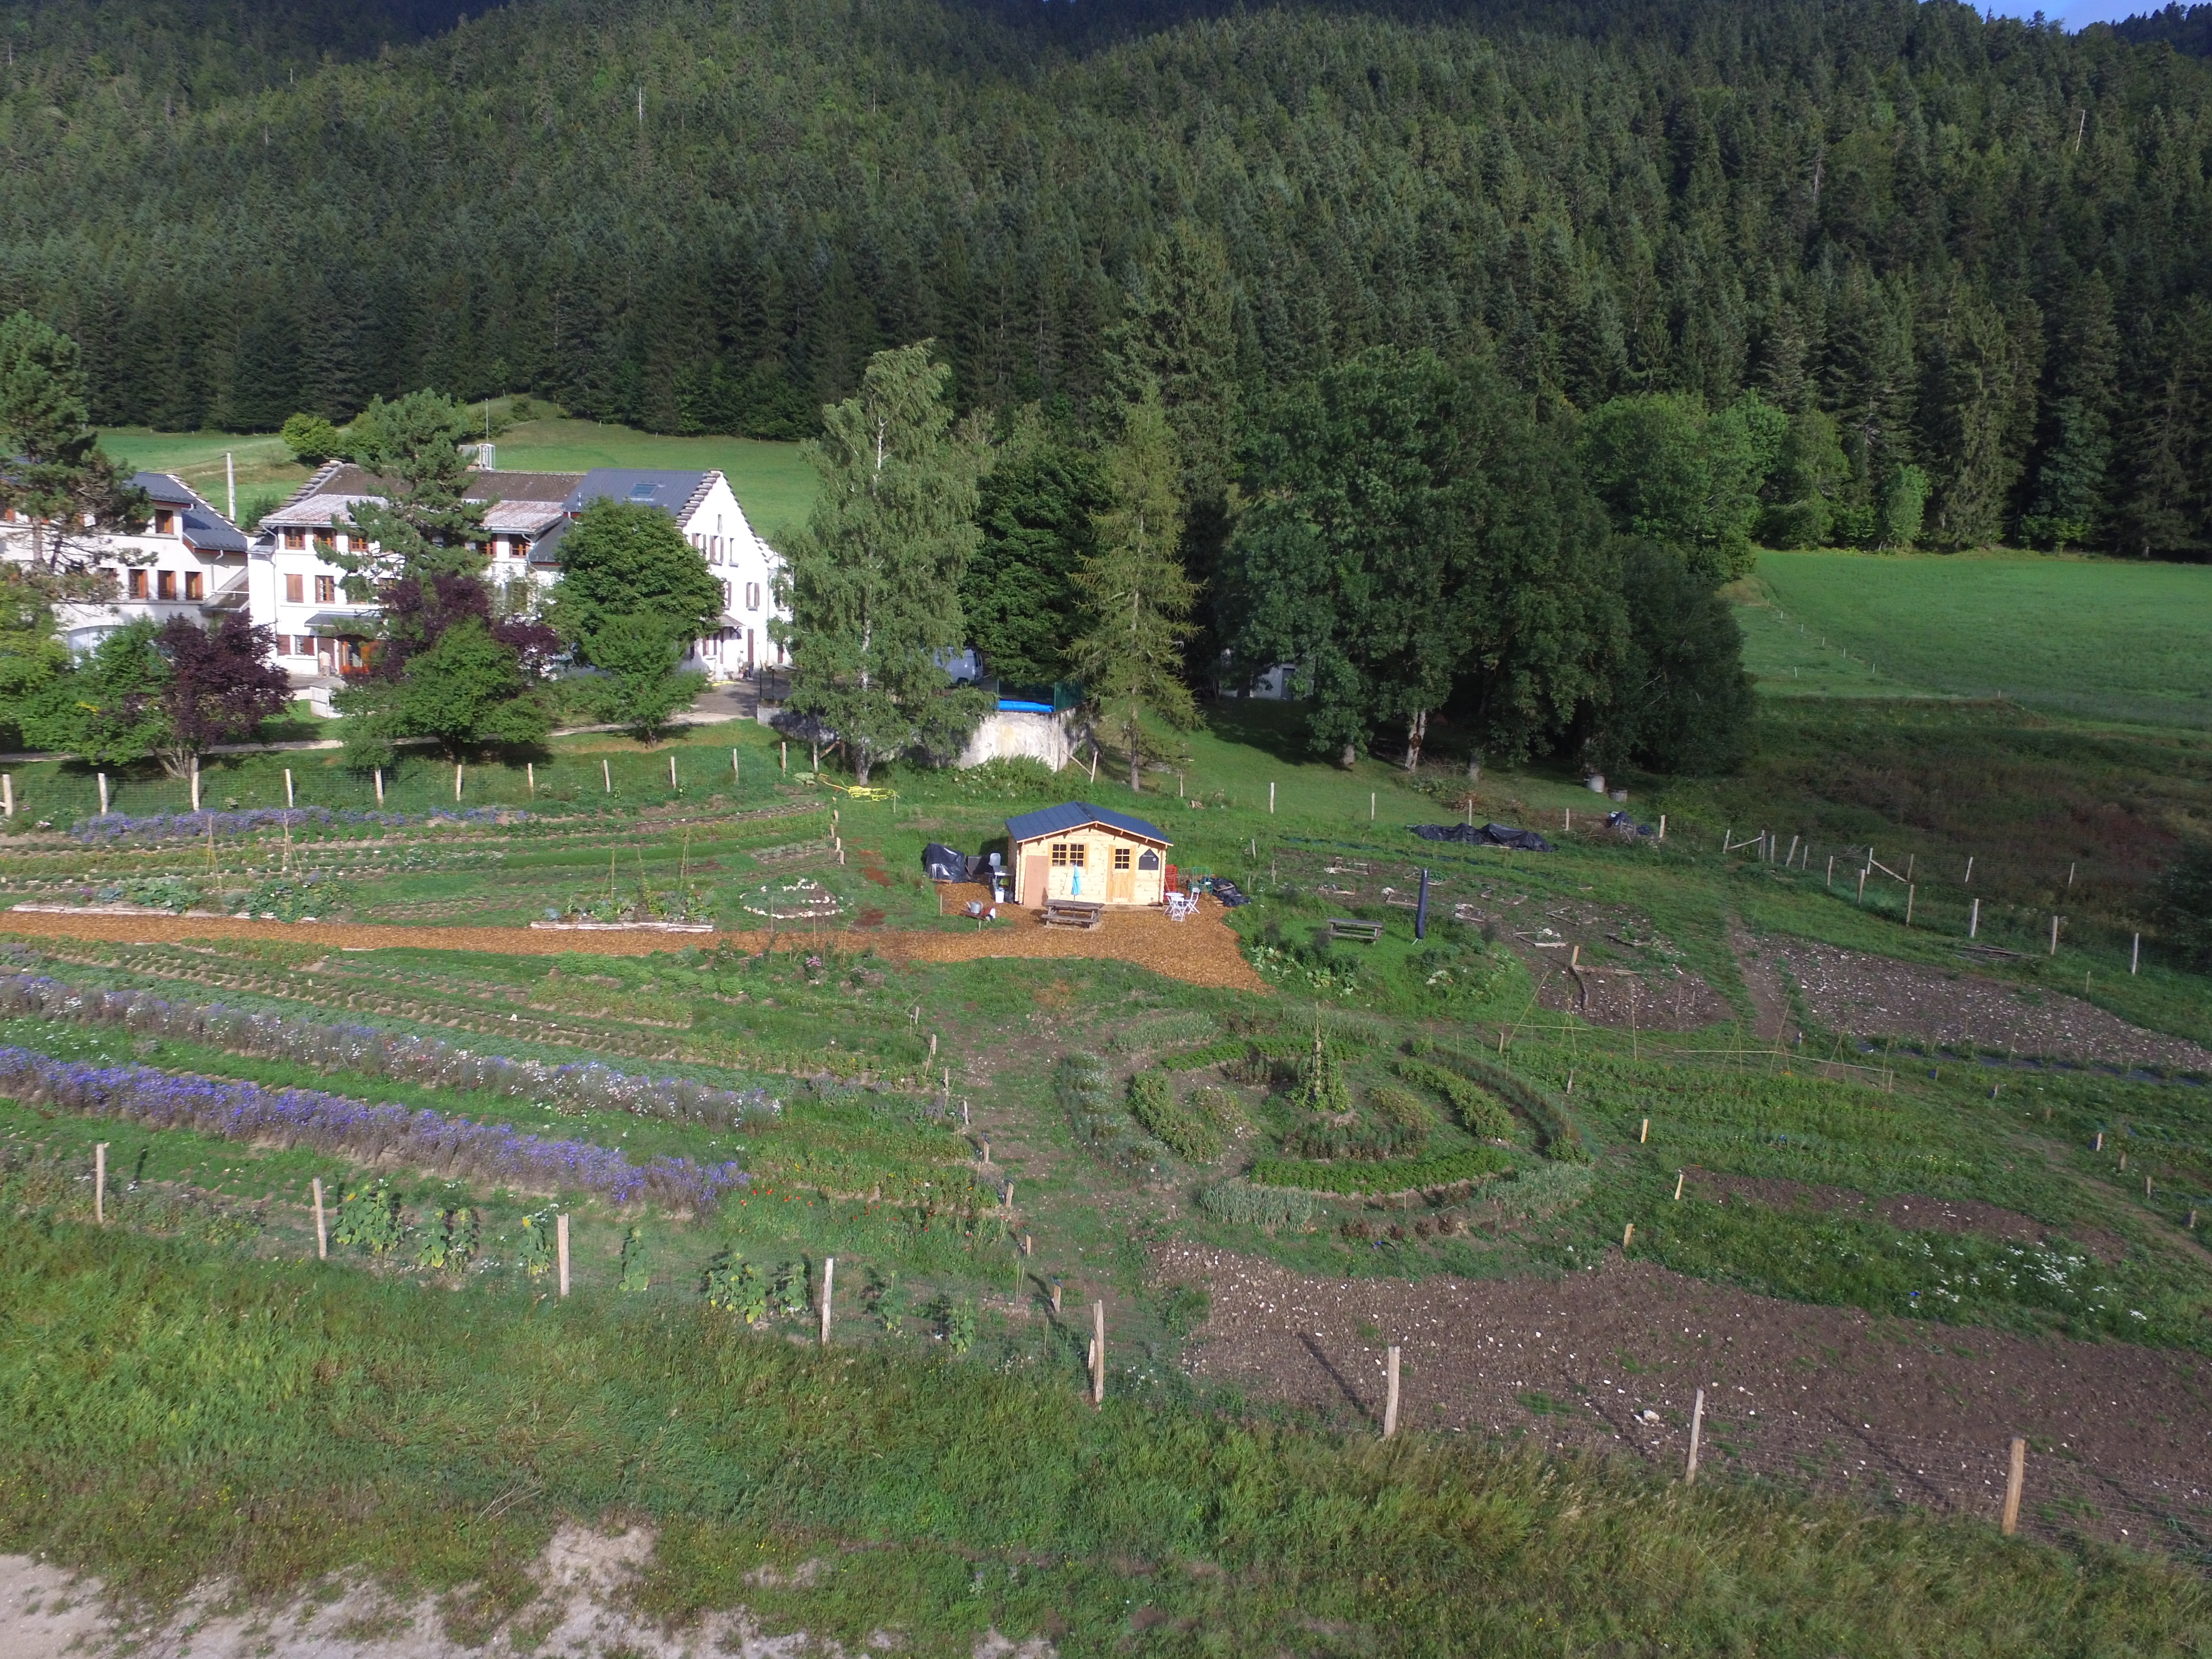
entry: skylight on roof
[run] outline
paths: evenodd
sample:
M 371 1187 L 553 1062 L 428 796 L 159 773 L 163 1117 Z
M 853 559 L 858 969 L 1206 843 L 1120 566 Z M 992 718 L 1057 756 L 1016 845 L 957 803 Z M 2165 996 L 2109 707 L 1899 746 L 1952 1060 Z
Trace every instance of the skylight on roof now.
M 629 494 L 629 501 L 641 502 L 653 501 L 656 492 L 656 486 L 650 483 L 641 482 L 634 485 Z

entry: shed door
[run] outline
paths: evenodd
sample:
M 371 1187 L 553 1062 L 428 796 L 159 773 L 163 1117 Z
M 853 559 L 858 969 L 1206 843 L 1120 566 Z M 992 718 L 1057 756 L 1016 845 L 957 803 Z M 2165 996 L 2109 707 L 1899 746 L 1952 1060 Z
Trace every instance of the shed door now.
M 1105 897 L 1109 903 L 1128 903 L 1133 902 L 1135 896 L 1134 872 L 1133 866 L 1136 849 L 1125 843 L 1109 843 L 1105 852 L 1109 866 Z

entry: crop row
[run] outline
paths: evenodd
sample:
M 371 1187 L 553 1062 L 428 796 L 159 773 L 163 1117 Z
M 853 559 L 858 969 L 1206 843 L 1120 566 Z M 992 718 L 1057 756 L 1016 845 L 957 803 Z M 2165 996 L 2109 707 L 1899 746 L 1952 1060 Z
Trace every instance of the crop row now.
M 1341 1162 L 1312 1163 L 1279 1159 L 1259 1159 L 1250 1171 L 1250 1180 L 1258 1186 L 1352 1194 L 1419 1191 L 1457 1184 L 1505 1170 L 1513 1165 L 1510 1154 L 1497 1147 L 1485 1146 L 1423 1158 L 1395 1162 Z
M 220 1004 L 175 1004 L 146 991 L 82 989 L 42 975 L 0 973 L 0 1016 L 27 1016 L 115 1024 L 142 1035 L 197 1042 L 239 1054 L 332 1067 L 430 1086 L 477 1091 L 556 1111 L 614 1111 L 677 1121 L 730 1125 L 754 1114 L 779 1112 L 781 1104 L 763 1090 L 731 1091 L 675 1078 L 656 1078 L 619 1072 L 597 1062 L 552 1065 L 466 1051 L 441 1039 L 234 1009 Z
M 64 1061 L 12 1046 L 0 1049 L 0 1094 L 25 1102 L 130 1121 L 158 1129 L 183 1128 L 241 1143 L 302 1146 L 362 1162 L 393 1161 L 418 1168 L 542 1191 L 584 1190 L 618 1205 L 648 1200 L 672 1208 L 705 1212 L 747 1178 L 735 1164 L 702 1165 L 689 1158 L 661 1157 L 635 1165 L 622 1152 L 580 1141 L 541 1138 L 512 1127 L 391 1104 L 374 1104 L 319 1091 L 270 1089 L 256 1084 L 167 1073 L 135 1065 L 105 1066 Z

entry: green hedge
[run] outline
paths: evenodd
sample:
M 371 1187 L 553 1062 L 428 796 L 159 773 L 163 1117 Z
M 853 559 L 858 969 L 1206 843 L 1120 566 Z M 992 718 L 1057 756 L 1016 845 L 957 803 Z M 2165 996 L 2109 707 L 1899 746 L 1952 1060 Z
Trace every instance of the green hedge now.
M 1511 1168 L 1510 1154 L 1498 1147 L 1480 1147 L 1463 1152 L 1418 1159 L 1384 1163 L 1311 1163 L 1264 1158 L 1255 1164 L 1249 1178 L 1255 1185 L 1349 1194 L 1390 1193 L 1454 1185 Z
M 1513 1130 L 1510 1112 L 1493 1094 L 1440 1066 L 1416 1060 L 1400 1058 L 1392 1060 L 1390 1068 L 1401 1079 L 1444 1096 L 1462 1125 L 1471 1133 L 1487 1139 L 1509 1139 Z
M 1537 1131 L 1546 1157 L 1563 1162 L 1584 1163 L 1590 1161 L 1590 1150 L 1560 1098 L 1486 1056 L 1440 1047 L 1426 1038 L 1415 1038 L 1406 1046 L 1410 1055 L 1431 1057 L 1492 1092 L 1529 1119 Z

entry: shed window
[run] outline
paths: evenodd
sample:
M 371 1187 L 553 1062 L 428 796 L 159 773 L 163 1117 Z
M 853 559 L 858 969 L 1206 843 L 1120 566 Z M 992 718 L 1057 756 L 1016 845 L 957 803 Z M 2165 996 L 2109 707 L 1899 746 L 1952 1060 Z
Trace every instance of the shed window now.
M 1085 867 L 1087 849 L 1084 843 L 1057 842 L 1051 844 L 1050 853 L 1051 863 L 1054 867 L 1069 867 L 1079 869 Z
M 1117 872 L 1126 872 L 1132 868 L 1132 849 L 1123 846 L 1116 846 L 1112 850 L 1112 869 Z
M 1139 856 L 1137 866 L 1138 869 L 1149 872 L 1159 870 L 1161 859 L 1156 851 L 1147 848 Z

